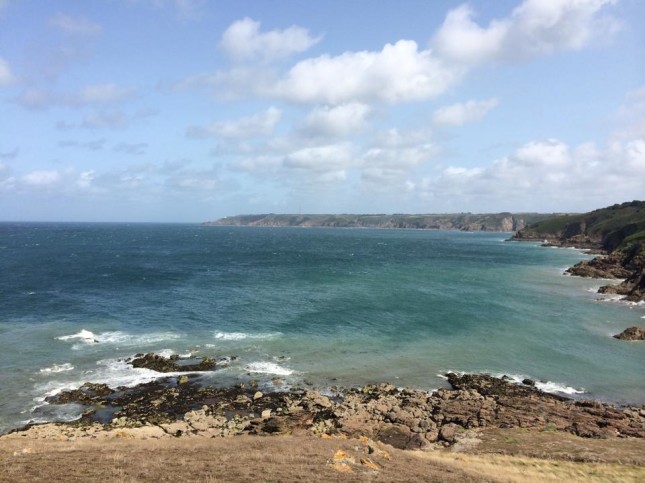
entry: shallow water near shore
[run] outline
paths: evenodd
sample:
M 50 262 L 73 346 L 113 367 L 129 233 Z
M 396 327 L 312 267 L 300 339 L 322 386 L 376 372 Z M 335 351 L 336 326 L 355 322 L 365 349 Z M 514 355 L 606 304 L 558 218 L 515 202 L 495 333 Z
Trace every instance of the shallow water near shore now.
M 121 224 L 0 224 L 0 362 L 0 432 L 33 421 L 72 418 L 79 414 L 79 407 L 56 407 L 43 403 L 44 396 L 89 381 L 128 386 L 160 377 L 156 372 L 130 367 L 122 360 L 140 352 L 216 357 L 221 369 L 200 375 L 208 383 L 223 386 L 255 379 L 265 389 L 310 385 L 319 389 L 384 381 L 431 390 L 446 385 L 441 375 L 448 371 L 484 372 L 536 379 L 544 390 L 617 403 L 645 404 L 645 345 L 612 339 L 611 335 L 642 322 L 645 307 L 598 301 L 594 291 L 602 282 L 561 275 L 565 268 L 589 256 L 577 250 L 544 248 L 532 243 L 504 242 L 511 234 L 400 230 L 215 227 L 192 225 Z

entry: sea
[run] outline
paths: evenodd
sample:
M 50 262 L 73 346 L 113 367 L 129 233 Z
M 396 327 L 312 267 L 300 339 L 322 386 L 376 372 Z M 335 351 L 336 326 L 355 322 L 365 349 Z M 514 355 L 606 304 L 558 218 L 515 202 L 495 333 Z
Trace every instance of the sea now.
M 382 381 L 431 391 L 446 386 L 445 373 L 452 371 L 506 375 L 516 381 L 531 377 L 541 389 L 577 398 L 591 398 L 618 404 L 645 404 L 645 344 L 611 338 L 629 326 L 645 325 L 645 305 L 623 303 L 594 293 L 604 281 L 565 276 L 565 268 L 591 256 L 579 250 L 541 247 L 539 243 L 509 242 L 510 233 L 383 229 L 226 227 L 182 224 L 0 223 L 0 432 L 37 422 L 73 420 L 84 410 L 80 405 L 49 405 L 45 397 L 91 382 L 127 387 L 168 375 L 130 366 L 125 361 L 139 352 L 216 358 L 218 369 L 197 375 L 204 383 L 223 387 L 255 380 L 263 391 L 305 387 L 328 391 L 333 387 L 354 387 Z

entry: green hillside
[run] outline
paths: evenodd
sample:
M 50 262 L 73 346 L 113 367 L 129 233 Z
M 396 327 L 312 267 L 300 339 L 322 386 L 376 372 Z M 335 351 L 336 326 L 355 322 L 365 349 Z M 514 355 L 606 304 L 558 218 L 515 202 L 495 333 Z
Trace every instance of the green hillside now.
M 569 244 L 579 246 L 601 248 L 609 252 L 624 248 L 637 242 L 645 241 L 645 201 L 632 201 L 596 210 L 583 214 L 558 216 L 533 223 L 521 230 L 513 238 L 517 240 L 547 240 L 565 245 Z
M 560 216 L 540 221 L 529 225 L 516 233 L 512 239 L 517 240 L 544 240 L 552 245 L 602 249 L 610 255 L 582 261 L 566 271 L 573 275 L 598 278 L 624 278 L 619 285 L 608 285 L 600 288 L 599 293 L 624 295 L 627 301 L 638 302 L 645 300 L 645 201 L 632 201 L 596 210 L 585 214 Z

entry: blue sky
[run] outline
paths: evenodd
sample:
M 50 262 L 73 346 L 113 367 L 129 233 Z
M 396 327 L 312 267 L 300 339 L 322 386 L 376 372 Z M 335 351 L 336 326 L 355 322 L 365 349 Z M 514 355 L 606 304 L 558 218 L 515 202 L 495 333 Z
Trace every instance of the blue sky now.
M 0 220 L 87 221 L 203 221 L 240 213 L 419 213 L 526 211 L 584 211 L 645 196 L 645 3 L 638 0 L 380 1 L 269 1 L 136 0 L 72 1 L 0 0 Z

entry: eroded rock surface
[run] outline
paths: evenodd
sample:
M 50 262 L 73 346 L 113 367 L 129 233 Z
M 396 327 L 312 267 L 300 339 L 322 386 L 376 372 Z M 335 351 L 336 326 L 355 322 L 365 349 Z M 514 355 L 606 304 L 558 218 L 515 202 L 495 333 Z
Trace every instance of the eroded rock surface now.
M 76 390 L 62 393 L 50 399 L 51 403 L 75 402 L 89 406 L 84 415 L 75 425 L 95 425 L 99 418 L 94 408 L 112 408 L 113 413 L 105 428 L 131 428 L 155 426 L 162 429 L 164 434 L 175 436 L 206 435 L 211 437 L 241 434 L 287 434 L 298 433 L 364 435 L 400 448 L 413 449 L 435 444 L 452 445 L 469 429 L 491 427 L 565 431 L 583 437 L 602 438 L 625 437 L 645 437 L 645 408 L 619 408 L 593 401 L 576 401 L 543 392 L 529 384 L 516 384 L 504 379 L 481 374 L 459 375 L 450 373 L 447 377 L 452 389 L 441 389 L 433 393 L 412 389 L 399 389 L 389 383 L 342 390 L 330 395 L 299 389 L 258 394 L 258 389 L 241 387 L 219 389 L 200 385 L 195 379 L 178 385 L 176 378 L 168 378 L 131 388 L 112 389 L 98 385 L 87 384 Z

